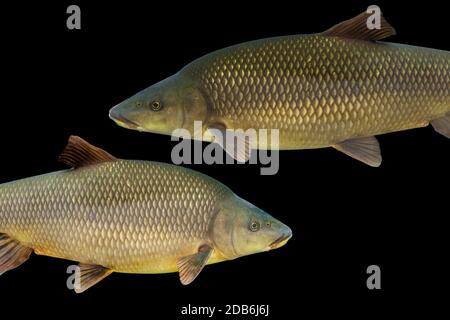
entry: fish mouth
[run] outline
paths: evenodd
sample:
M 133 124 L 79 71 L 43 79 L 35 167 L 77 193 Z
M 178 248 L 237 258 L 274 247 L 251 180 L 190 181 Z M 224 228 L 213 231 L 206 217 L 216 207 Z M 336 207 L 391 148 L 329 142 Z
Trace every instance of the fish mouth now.
M 286 244 L 288 240 L 292 237 L 292 234 L 290 233 L 286 233 L 288 234 L 283 234 L 269 245 L 269 249 L 271 250 L 279 248 Z
M 113 107 L 113 109 L 110 110 L 109 115 L 110 119 L 111 119 L 117 123 L 118 125 L 128 129 L 134 129 L 136 130 L 140 128 L 139 124 L 136 123 L 131 120 L 130 120 L 123 116 L 119 113 L 115 112 Z

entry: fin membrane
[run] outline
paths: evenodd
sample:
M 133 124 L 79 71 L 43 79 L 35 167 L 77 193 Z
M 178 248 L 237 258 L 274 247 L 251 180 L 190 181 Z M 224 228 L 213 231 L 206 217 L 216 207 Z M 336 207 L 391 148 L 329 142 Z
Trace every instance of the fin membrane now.
M 251 146 L 252 144 L 251 137 L 247 135 L 242 131 L 237 130 L 235 131 L 228 131 L 224 125 L 220 124 L 215 124 L 208 129 L 214 138 L 213 142 L 219 144 L 223 149 L 227 153 L 234 159 L 241 163 L 245 163 L 250 160 L 251 152 Z M 228 140 L 232 138 L 232 141 Z
M 105 278 L 113 272 L 112 270 L 99 265 L 96 265 L 80 263 L 79 265 L 80 269 L 80 286 L 75 288 L 75 293 L 81 293 L 85 291 L 99 282 Z
M 380 149 L 379 144 L 376 138 L 372 136 L 373 137 L 369 137 L 350 139 L 342 142 L 338 144 L 331 146 L 336 149 L 370 166 L 377 167 L 381 166 L 382 158 Z
M 395 30 L 385 19 L 381 14 L 380 21 L 380 29 L 369 29 L 367 25 L 368 19 L 371 19 L 372 14 L 364 12 L 351 19 L 342 22 L 336 25 L 321 34 L 327 36 L 331 36 L 362 40 L 373 41 L 380 40 L 385 38 L 396 34 Z
M 203 245 L 205 246 L 200 247 L 198 253 L 188 256 L 180 258 L 177 262 L 177 266 L 179 270 L 180 281 L 183 285 L 187 285 L 194 281 L 199 274 L 207 263 L 213 251 L 213 248 L 207 245 Z
M 33 251 L 33 249 L 26 247 L 22 245 L 17 241 L 9 237 L 8 235 L 0 233 L 0 275 L 7 271 L 15 268 L 19 266 L 27 260 Z
M 431 121 L 430 122 L 435 130 L 436 131 L 444 136 L 448 138 L 450 138 L 450 113 L 447 114 L 447 115 L 441 118 L 436 119 Z
M 90 165 L 117 160 L 116 158 L 105 151 L 90 144 L 81 138 L 77 136 L 70 136 L 68 143 L 66 147 L 60 156 L 58 160 L 72 167 L 77 168 Z

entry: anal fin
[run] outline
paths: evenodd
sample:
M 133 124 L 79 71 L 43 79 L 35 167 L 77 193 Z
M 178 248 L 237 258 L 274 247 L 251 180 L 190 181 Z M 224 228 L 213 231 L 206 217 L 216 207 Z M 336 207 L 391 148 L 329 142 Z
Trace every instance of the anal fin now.
M 81 263 L 79 264 L 80 270 L 80 278 L 79 287 L 75 287 L 75 293 L 81 293 L 85 291 L 99 282 L 105 278 L 113 272 L 112 270 L 99 265 L 87 264 Z
M 356 138 L 347 140 L 332 146 L 339 151 L 343 152 L 351 157 L 360 161 L 370 166 L 374 167 L 378 167 L 381 165 L 382 159 L 381 153 L 378 141 L 375 137 L 371 136 L 372 137 Z
M 27 260 L 33 251 L 33 249 L 23 246 L 21 243 L 5 234 L 0 233 L 0 275 L 19 266 Z
M 448 138 L 450 138 L 450 114 L 449 112 L 446 116 L 436 119 L 430 121 L 430 122 L 435 130 L 436 131 L 444 136 Z
M 204 245 L 199 248 L 198 252 L 192 255 L 180 258 L 177 262 L 177 266 L 179 270 L 180 281 L 181 281 L 183 285 L 187 285 L 194 281 L 204 267 L 207 263 L 214 249 L 208 245 Z

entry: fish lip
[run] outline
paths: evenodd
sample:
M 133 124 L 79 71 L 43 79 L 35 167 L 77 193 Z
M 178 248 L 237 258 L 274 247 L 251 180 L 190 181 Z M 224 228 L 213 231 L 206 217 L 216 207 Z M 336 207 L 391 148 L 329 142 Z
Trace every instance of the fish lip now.
M 270 250 L 271 249 L 275 249 L 277 248 L 282 244 L 288 241 L 292 236 L 292 234 L 288 233 L 284 234 L 283 234 L 269 245 Z
M 111 119 L 120 125 L 126 128 L 137 129 L 140 127 L 138 124 L 131 120 L 130 120 L 118 113 L 115 113 L 112 108 L 109 113 L 109 115 L 110 119 Z

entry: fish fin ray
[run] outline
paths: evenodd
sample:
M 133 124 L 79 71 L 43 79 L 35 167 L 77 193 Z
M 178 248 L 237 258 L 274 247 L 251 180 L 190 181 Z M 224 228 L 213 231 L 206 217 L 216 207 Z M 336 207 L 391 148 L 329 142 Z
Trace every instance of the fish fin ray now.
M 108 276 L 113 272 L 112 270 L 99 265 L 79 263 L 80 271 L 80 287 L 75 289 L 75 293 L 81 293 L 85 291 L 99 282 Z
M 375 167 L 380 167 L 382 160 L 381 152 L 378 141 L 373 135 L 369 137 L 349 139 L 338 144 L 331 146 L 340 151 L 355 159 L 356 159 L 370 166 Z
M 30 255 L 34 250 L 25 246 L 24 246 L 18 241 L 13 239 L 4 233 L 0 233 L 0 275 L 19 266 L 26 261 L 27 261 Z
M 207 263 L 213 251 L 212 247 L 208 245 L 201 246 L 196 254 L 191 255 L 178 259 L 177 264 L 179 271 L 180 280 L 183 285 L 187 285 L 194 281 L 199 274 Z
M 446 116 L 436 119 L 430 121 L 430 122 L 435 130 L 437 132 L 448 138 L 450 138 L 450 114 L 449 112 Z
M 220 145 L 224 151 L 228 154 L 234 159 L 241 163 L 245 163 L 250 160 L 251 154 L 252 144 L 251 137 L 247 135 L 243 131 L 237 130 L 233 132 L 227 130 L 225 126 L 221 124 L 216 124 L 209 127 L 208 129 L 210 133 L 214 138 L 213 143 L 216 143 Z M 227 143 L 227 138 L 231 138 L 235 140 L 231 143 Z
M 372 41 L 380 40 L 385 38 L 396 34 L 395 30 L 385 19 L 381 14 L 380 21 L 380 29 L 368 29 L 367 22 L 371 14 L 366 11 L 351 19 L 342 22 L 337 24 L 331 28 L 322 33 L 322 35 L 329 36 L 341 37 L 346 38 L 363 40 Z
M 117 160 L 118 159 L 103 150 L 90 144 L 81 138 L 77 136 L 70 136 L 68 143 L 66 147 L 59 157 L 59 161 L 68 165 L 74 168 L 77 168 L 90 165 Z

